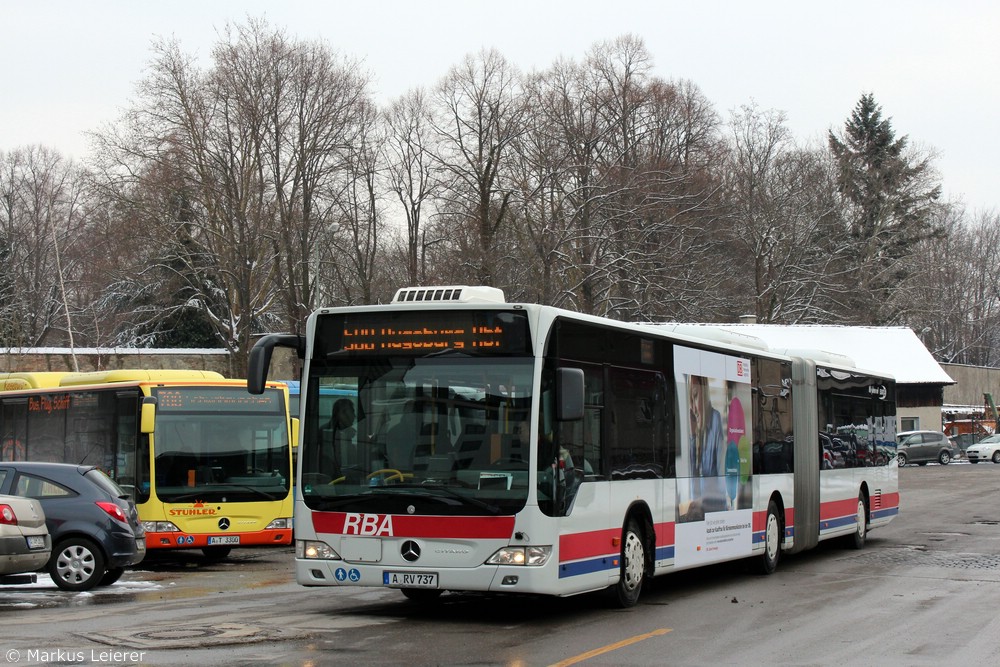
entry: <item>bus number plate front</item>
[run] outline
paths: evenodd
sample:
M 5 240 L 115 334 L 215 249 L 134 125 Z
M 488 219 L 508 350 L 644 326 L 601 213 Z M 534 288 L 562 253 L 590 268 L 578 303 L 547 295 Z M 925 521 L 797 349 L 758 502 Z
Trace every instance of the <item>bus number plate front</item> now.
M 240 536 L 231 535 L 229 536 L 208 536 L 208 545 L 236 545 L 240 544 Z
M 437 573 L 425 573 L 399 572 L 383 571 L 383 581 L 385 586 L 405 588 L 425 588 L 436 589 L 438 586 L 438 577 Z

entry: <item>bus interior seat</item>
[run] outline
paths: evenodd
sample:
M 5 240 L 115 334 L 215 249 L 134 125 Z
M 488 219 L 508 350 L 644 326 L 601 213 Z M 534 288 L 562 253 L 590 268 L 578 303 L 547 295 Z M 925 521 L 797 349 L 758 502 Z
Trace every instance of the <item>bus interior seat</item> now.
M 461 469 L 466 469 L 470 468 L 474 460 L 480 458 L 479 453 L 485 449 L 486 438 L 485 437 L 485 425 L 481 424 L 467 424 L 464 429 L 456 444 L 456 466 Z

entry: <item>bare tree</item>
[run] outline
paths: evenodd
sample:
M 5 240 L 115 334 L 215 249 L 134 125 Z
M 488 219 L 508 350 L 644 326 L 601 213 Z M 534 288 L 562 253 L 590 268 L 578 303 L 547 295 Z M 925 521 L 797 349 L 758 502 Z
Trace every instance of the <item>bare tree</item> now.
M 513 143 L 524 130 L 525 105 L 520 90 L 520 73 L 496 50 L 488 50 L 467 58 L 449 72 L 436 89 L 434 127 L 438 141 L 436 156 L 443 171 L 447 174 L 442 185 L 442 210 L 448 235 L 454 242 L 468 268 L 468 275 L 478 284 L 493 284 L 496 276 L 495 255 L 496 238 L 502 225 L 507 221 L 513 189 L 508 165 Z
M 0 156 L 0 237 L 5 264 L 5 277 L 1 287 L 4 297 L 0 305 L 0 335 L 7 345 L 36 346 L 44 344 L 74 345 L 73 315 L 79 308 L 77 288 L 80 266 L 78 249 L 84 246 L 84 217 L 82 213 L 85 181 L 82 171 L 56 151 L 39 146 L 28 146 Z
M 359 132 L 343 166 L 342 183 L 337 184 L 340 191 L 334 198 L 337 208 L 336 219 L 338 226 L 328 240 L 330 252 L 328 256 L 329 272 L 333 278 L 332 284 L 342 297 L 336 301 L 347 304 L 374 303 L 377 299 L 386 297 L 391 287 L 380 282 L 378 266 L 384 232 L 382 192 L 379 188 L 383 163 L 384 133 L 375 105 L 368 105 L 358 122 Z
M 438 165 L 434 160 L 432 150 L 431 112 L 426 94 L 422 89 L 414 89 L 391 103 L 384 116 L 387 127 L 386 153 L 389 188 L 399 201 L 406 223 L 405 252 L 407 285 L 418 285 L 425 279 L 426 271 L 424 256 L 427 240 L 424 222 L 425 208 L 436 193 L 439 181 L 436 172 Z
M 821 232 L 823 221 L 831 215 L 834 206 L 833 183 L 822 153 L 796 148 L 785 124 L 785 115 L 777 111 L 763 111 L 754 105 L 747 105 L 732 116 L 730 125 L 732 134 L 729 156 L 724 168 L 726 193 L 732 213 L 733 258 L 749 258 L 749 262 L 734 262 L 749 268 L 747 273 L 739 272 L 736 284 L 746 286 L 745 302 L 759 322 L 789 323 L 825 319 L 832 287 L 843 283 L 839 274 L 848 259 L 837 248 L 821 245 L 829 236 Z
M 295 41 L 261 21 L 250 20 L 246 25 L 230 27 L 213 51 L 213 66 L 204 72 L 172 42 L 157 42 L 149 76 L 139 85 L 139 97 L 120 124 L 98 136 L 105 196 L 125 207 L 137 207 L 158 230 L 159 247 L 155 269 L 138 274 L 145 285 L 174 281 L 172 310 L 195 309 L 214 327 L 218 341 L 234 353 L 235 367 L 240 368 L 256 333 L 277 329 L 300 329 L 306 314 L 314 308 L 325 244 L 336 225 L 344 172 L 368 106 L 367 79 L 353 63 L 340 61 L 325 45 Z M 170 310 L 147 306 L 147 328 L 153 319 L 163 320 Z
M 925 239 L 918 244 L 912 260 L 919 268 L 906 280 L 905 291 L 908 303 L 906 323 L 917 332 L 936 358 L 952 363 L 997 367 L 1000 363 L 1000 280 L 995 268 L 1000 262 L 1000 215 L 995 211 L 981 211 L 968 221 L 963 209 L 954 205 L 941 208 L 943 219 L 938 222 L 944 230 L 943 234 Z

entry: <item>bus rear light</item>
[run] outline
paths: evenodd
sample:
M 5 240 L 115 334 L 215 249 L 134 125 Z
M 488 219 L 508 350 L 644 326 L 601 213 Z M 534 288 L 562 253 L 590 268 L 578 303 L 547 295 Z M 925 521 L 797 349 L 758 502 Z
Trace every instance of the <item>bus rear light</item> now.
M 120 522 L 127 524 L 128 522 L 123 510 L 115 503 L 108 501 L 95 501 L 95 504 L 112 517 Z
M 146 533 L 179 532 L 179 528 L 171 522 L 167 521 L 143 521 L 142 525 Z
M 545 564 L 551 554 L 551 546 L 509 546 L 500 549 L 487 560 L 486 564 L 495 565 L 540 566 Z
M 291 529 L 292 525 L 292 518 L 280 518 L 272 521 L 267 525 L 265 529 L 268 530 Z
M 296 540 L 296 557 L 302 559 L 311 559 L 340 560 L 339 554 L 324 542 L 318 541 L 314 541 Z

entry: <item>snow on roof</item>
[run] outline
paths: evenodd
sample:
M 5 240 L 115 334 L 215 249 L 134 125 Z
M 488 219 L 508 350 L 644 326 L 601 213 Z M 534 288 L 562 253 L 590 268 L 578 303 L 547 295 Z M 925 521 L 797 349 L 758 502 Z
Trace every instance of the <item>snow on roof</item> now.
M 702 325 L 741 333 L 761 338 L 772 351 L 783 353 L 807 350 L 816 350 L 850 357 L 859 369 L 890 374 L 900 384 L 956 384 L 954 380 L 945 372 L 913 331 L 905 327 L 879 327 L 808 325 L 727 324 Z
M 112 347 L 78 347 L 74 348 L 64 347 L 0 347 L 0 355 L 68 355 L 72 354 L 85 355 L 137 355 L 141 356 L 178 355 L 228 355 L 229 351 L 223 348 L 134 348 Z

